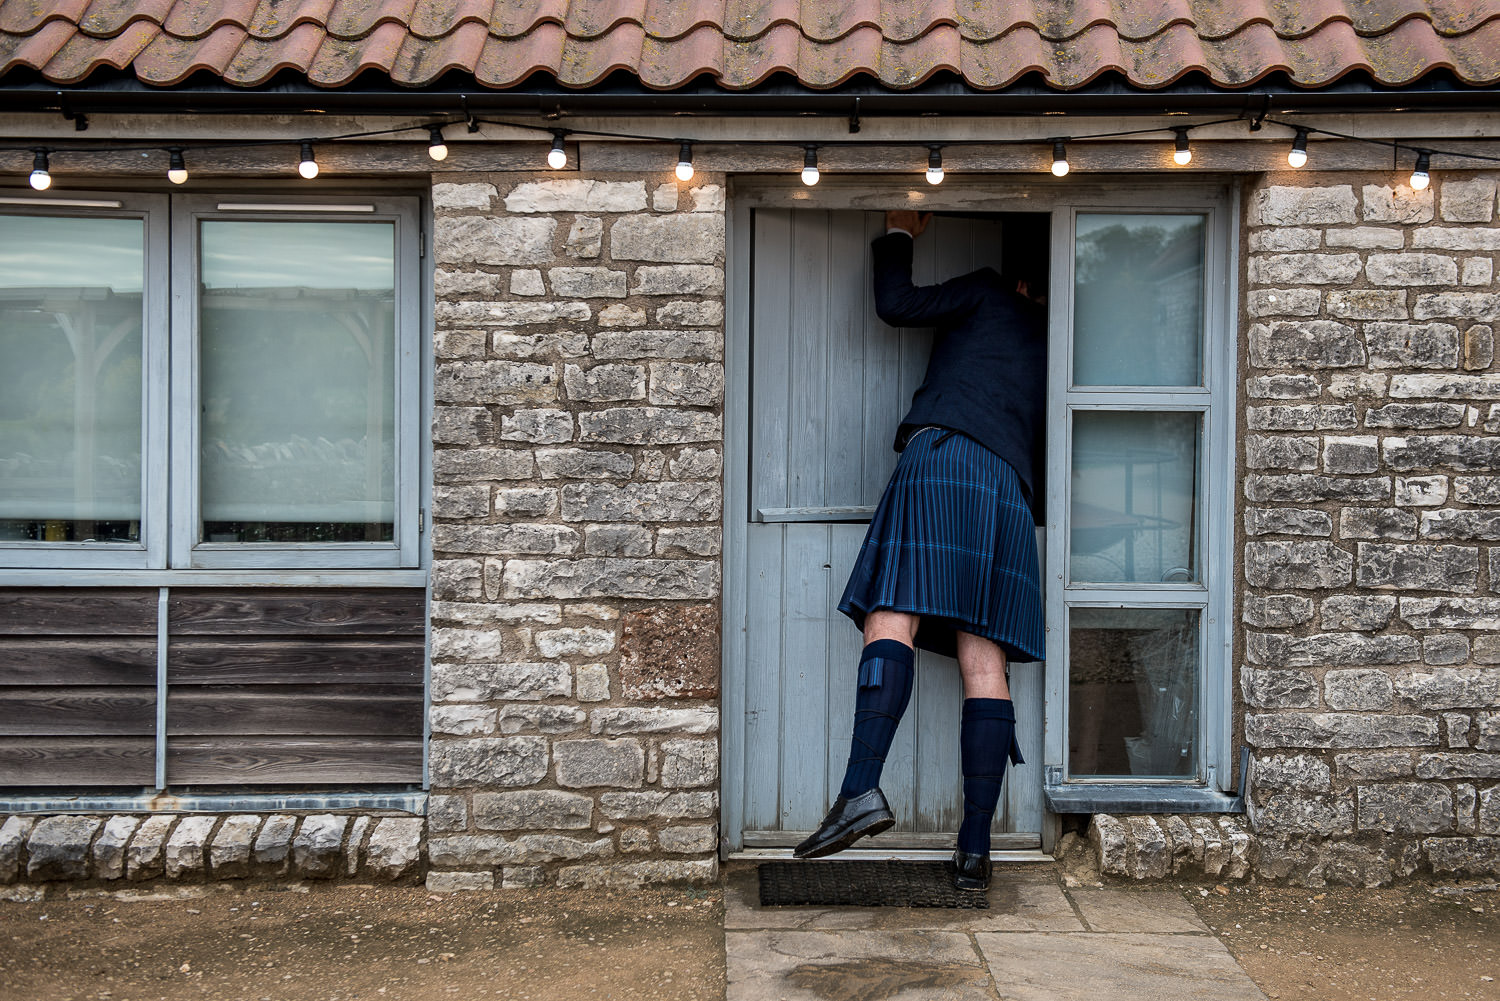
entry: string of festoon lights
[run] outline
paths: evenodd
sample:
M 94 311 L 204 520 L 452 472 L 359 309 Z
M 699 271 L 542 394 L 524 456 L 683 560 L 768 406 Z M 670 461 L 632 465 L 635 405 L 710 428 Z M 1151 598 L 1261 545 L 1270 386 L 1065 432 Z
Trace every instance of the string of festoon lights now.
M 0 152 L 31 152 L 33 159 L 28 183 L 39 192 L 52 187 L 52 157 L 158 151 L 167 157 L 167 180 L 176 185 L 189 181 L 188 152 L 273 146 L 298 147 L 297 173 L 309 181 L 320 174 L 315 147 L 412 132 L 428 133 L 427 153 L 434 162 L 446 160 L 449 150 L 443 130 L 460 124 L 475 133 L 482 124 L 550 134 L 552 142 L 544 157 L 550 169 L 563 170 L 569 166 L 567 139 L 617 139 L 677 146 L 678 154 L 674 172 L 679 181 L 690 181 L 694 175 L 693 155 L 695 146 L 723 145 L 723 141 L 571 128 L 468 117 L 312 138 L 230 141 L 166 146 L 120 143 L 104 146 L 0 146 Z M 821 176 L 818 151 L 828 148 L 871 147 L 927 149 L 925 180 L 934 186 L 945 180 L 944 149 L 1006 146 L 1051 148 L 1051 173 L 1060 178 L 1070 173 L 1067 145 L 1156 134 L 1172 135 L 1174 164 L 1187 168 L 1194 159 L 1189 135 L 1195 130 L 1246 120 L 1241 116 L 1197 123 L 1118 131 L 1023 139 L 976 139 L 935 142 L 924 140 L 826 140 L 815 142 L 767 139 L 737 140 L 732 145 L 802 149 L 803 161 L 800 176 L 803 184 L 816 185 Z M 1286 159 L 1290 168 L 1303 168 L 1309 161 L 1308 138 L 1319 136 L 1385 147 L 1398 159 L 1405 153 L 1414 159 L 1409 185 L 1416 190 L 1428 188 L 1433 157 L 1500 162 L 1500 156 L 1432 147 L 1399 140 L 1371 139 L 1292 121 L 1265 117 L 1248 122 L 1253 131 L 1266 122 L 1292 129 L 1293 135 Z

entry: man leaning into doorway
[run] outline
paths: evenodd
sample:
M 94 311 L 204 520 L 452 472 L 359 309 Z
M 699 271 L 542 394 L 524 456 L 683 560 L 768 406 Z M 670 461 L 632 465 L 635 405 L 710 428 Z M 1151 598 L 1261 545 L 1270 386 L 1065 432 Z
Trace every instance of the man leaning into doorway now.
M 960 730 L 964 815 L 953 860 L 954 882 L 961 889 L 986 889 L 990 878 L 990 829 L 1008 760 L 1021 765 L 1006 671 L 1008 661 L 1043 659 L 1043 618 L 1031 500 L 1043 418 L 1046 333 L 1040 290 L 986 268 L 931 286 L 914 286 L 911 275 L 914 243 L 931 216 L 900 210 L 886 214 L 887 233 L 872 243 L 876 313 L 891 326 L 936 328 L 925 377 L 895 435 L 901 458 L 874 514 L 839 608 L 863 630 L 851 751 L 840 793 L 818 830 L 794 849 L 796 858 L 825 857 L 892 826 L 895 819 L 879 787 L 882 766 L 913 689 L 915 647 L 958 658 L 965 696 Z

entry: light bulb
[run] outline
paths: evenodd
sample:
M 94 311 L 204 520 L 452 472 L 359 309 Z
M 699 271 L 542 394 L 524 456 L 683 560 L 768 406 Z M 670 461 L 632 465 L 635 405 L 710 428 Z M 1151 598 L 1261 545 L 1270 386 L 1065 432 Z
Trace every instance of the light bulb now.
M 934 146 L 930 148 L 928 164 L 925 174 L 925 178 L 929 184 L 936 185 L 941 183 L 944 179 L 945 174 L 943 166 L 940 147 Z
M 428 154 L 434 161 L 444 161 L 448 154 L 448 148 L 444 140 L 441 126 L 434 125 L 429 127 L 430 139 Z
M 562 133 L 556 133 L 554 142 L 546 158 L 547 165 L 553 169 L 563 169 L 567 163 L 567 157 L 564 145 L 564 139 Z
M 1308 157 L 1306 147 L 1308 131 L 1300 128 L 1296 132 L 1292 148 L 1289 152 L 1287 158 L 1288 165 L 1294 168 L 1300 168 L 1306 164 Z
M 184 184 L 188 179 L 188 172 L 186 168 L 182 149 L 170 149 L 169 154 L 169 169 L 166 175 L 172 184 Z
M 301 145 L 301 157 L 298 167 L 299 174 L 306 179 L 313 179 L 319 174 L 319 168 L 314 156 L 312 144 L 304 141 Z
M 1410 178 L 1410 187 L 1415 190 L 1424 190 L 1430 185 L 1429 171 L 1430 165 L 1430 155 L 1426 150 L 1418 152 L 1417 162 Z
M 1066 157 L 1065 144 L 1061 141 L 1055 141 L 1053 145 L 1053 160 L 1050 171 L 1057 177 L 1062 177 L 1068 174 L 1070 167 Z
M 809 186 L 817 184 L 820 178 L 820 173 L 818 168 L 816 147 L 808 146 L 805 151 L 804 164 L 801 174 L 802 183 Z
M 1177 165 L 1188 165 L 1192 159 L 1192 153 L 1189 145 L 1187 128 L 1175 129 L 1176 137 L 1173 159 Z
M 49 170 L 49 163 L 48 154 L 43 150 L 39 149 L 34 152 L 33 169 L 29 176 L 29 183 L 32 188 L 39 191 L 47 190 L 51 186 L 52 180 Z
M 690 143 L 684 142 L 680 147 L 679 160 L 675 168 L 675 175 L 679 181 L 688 182 L 694 177 L 694 168 L 692 164 L 692 149 Z

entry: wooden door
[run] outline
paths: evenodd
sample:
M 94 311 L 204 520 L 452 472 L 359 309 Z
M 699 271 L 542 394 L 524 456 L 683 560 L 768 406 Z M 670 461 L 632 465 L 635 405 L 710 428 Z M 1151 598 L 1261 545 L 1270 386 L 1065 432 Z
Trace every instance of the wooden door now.
M 816 826 L 837 792 L 849 751 L 860 634 L 836 608 L 871 514 L 897 459 L 891 439 L 925 370 L 931 331 L 890 328 L 876 317 L 872 300 L 869 243 L 885 229 L 882 212 L 757 210 L 753 225 L 748 499 L 746 561 L 726 572 L 745 574 L 743 619 L 744 737 L 743 788 L 725 791 L 740 796 L 741 842 L 745 847 L 792 845 Z M 958 732 L 962 693 L 956 662 L 919 651 L 915 692 L 885 768 L 882 786 L 897 816 L 897 826 L 878 840 L 881 847 L 949 847 L 962 817 Z M 995 820 L 996 848 L 1035 848 L 1041 831 L 1042 664 L 1016 664 L 1010 671 L 1025 765 L 1011 773 Z M 1001 221 L 938 217 L 917 245 L 916 282 L 939 281 L 984 265 L 1000 267 Z

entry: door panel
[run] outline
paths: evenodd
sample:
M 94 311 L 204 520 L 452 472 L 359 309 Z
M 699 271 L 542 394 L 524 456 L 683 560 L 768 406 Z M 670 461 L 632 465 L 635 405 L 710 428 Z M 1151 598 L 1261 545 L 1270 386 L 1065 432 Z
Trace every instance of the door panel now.
M 818 824 L 839 787 L 849 749 L 860 634 L 836 608 L 875 506 L 897 460 L 891 438 L 925 370 L 931 332 L 887 327 L 874 315 L 868 243 L 884 231 L 883 213 L 765 210 L 754 214 L 749 498 L 747 524 L 745 781 L 742 792 L 746 845 L 792 844 Z M 920 653 L 913 701 L 895 739 L 881 782 L 897 817 L 897 826 L 879 840 L 883 847 L 939 847 L 950 842 L 962 816 L 958 729 L 963 689 L 953 660 Z M 1010 670 L 1023 752 L 1031 764 L 1012 772 L 995 822 L 996 848 L 1036 846 L 1041 825 L 1042 665 L 1018 663 Z M 1000 262 L 1000 222 L 938 217 L 916 248 L 915 280 L 925 284 Z

